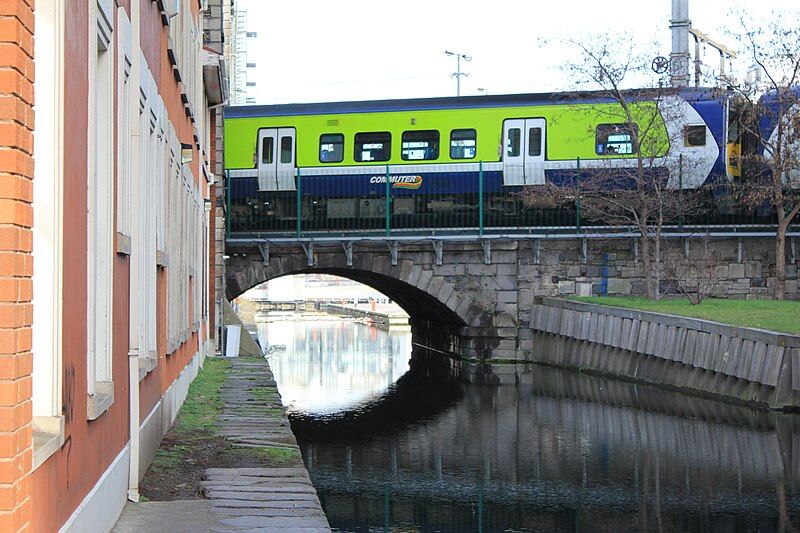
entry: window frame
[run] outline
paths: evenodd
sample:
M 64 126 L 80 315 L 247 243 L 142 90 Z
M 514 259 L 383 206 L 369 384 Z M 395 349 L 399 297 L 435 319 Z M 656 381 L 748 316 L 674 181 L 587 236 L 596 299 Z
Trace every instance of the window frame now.
M 634 137 L 638 138 L 638 124 L 633 124 L 633 131 L 630 131 L 627 123 L 603 123 L 595 125 L 595 140 L 594 144 L 595 154 L 603 157 L 614 156 L 633 156 L 637 154 L 638 147 Z M 626 153 L 609 153 L 606 151 L 608 143 L 608 135 L 616 132 L 610 129 L 612 127 L 621 129 L 629 135 L 630 139 L 631 151 Z M 600 144 L 601 132 L 603 128 L 609 128 L 604 134 L 605 136 L 601 146 L 605 147 L 603 152 L 597 151 Z
M 279 149 L 280 151 L 278 160 L 279 164 L 285 165 L 286 164 L 291 164 L 294 160 L 294 142 L 293 137 L 288 135 L 279 136 Z M 287 153 L 285 146 L 285 140 L 289 140 L 289 148 Z M 288 152 L 288 159 L 284 161 L 284 157 Z
M 684 147 L 699 148 L 707 146 L 708 142 L 707 136 L 708 137 L 705 124 L 688 124 L 684 126 L 683 135 Z M 691 135 L 690 133 L 690 129 L 699 129 L 702 128 L 703 139 L 702 143 L 695 144 L 690 142 Z
M 261 149 L 260 166 L 271 165 L 275 163 L 275 142 L 276 138 L 271 136 L 264 136 L 261 141 Z M 270 161 L 265 160 L 265 156 L 267 151 L 266 141 L 270 141 L 269 142 L 270 151 L 269 149 Z
M 450 147 L 449 151 L 450 159 L 457 160 L 464 160 L 475 159 L 477 156 L 477 144 L 478 139 L 477 130 L 474 128 L 455 128 L 450 131 Z M 453 154 L 453 136 L 455 132 L 470 132 L 470 130 L 473 134 L 473 139 L 474 143 L 473 150 L 473 155 L 470 157 L 455 157 Z M 467 140 L 465 139 L 458 139 L 461 140 Z
M 345 137 L 343 133 L 324 133 L 320 134 L 318 148 L 318 159 L 320 163 L 325 164 L 339 163 L 343 162 L 344 158 L 345 150 Z M 339 137 L 341 141 L 341 145 L 340 158 L 336 160 L 323 161 L 321 157 L 322 154 L 323 138 L 327 136 L 335 136 Z M 327 144 L 335 144 L 333 143 L 324 143 Z
M 539 126 L 532 126 L 528 128 L 528 150 L 527 157 L 541 157 L 544 152 L 543 140 L 544 136 L 544 129 Z M 531 142 L 531 135 L 534 131 L 538 131 L 538 143 L 536 143 L 537 153 L 531 153 L 531 148 L 534 146 Z
M 372 163 L 387 162 L 391 160 L 392 152 L 391 154 L 392 146 L 392 134 L 388 131 L 371 131 L 369 132 L 358 132 L 354 134 L 354 161 L 357 163 Z M 386 159 L 376 159 L 364 161 L 361 157 L 361 152 L 359 149 L 359 144 L 368 144 L 364 142 L 359 143 L 358 137 L 367 135 L 384 135 L 388 136 L 388 141 L 384 142 L 385 147 L 383 149 L 386 155 Z
M 400 152 L 402 161 L 434 161 L 439 159 L 441 151 L 441 135 L 439 130 L 431 129 L 425 130 L 407 130 L 402 132 L 401 137 L 401 147 Z M 425 133 L 435 133 L 435 157 L 428 157 L 420 159 L 413 159 L 409 158 L 404 155 L 404 150 L 412 151 L 413 150 L 422 150 L 422 148 L 404 148 L 404 144 L 407 142 L 416 142 L 414 141 L 406 141 L 406 134 L 422 134 Z M 415 141 L 419 143 L 424 141 Z M 425 148 L 426 152 L 429 148 Z
M 517 127 L 511 127 L 507 129 L 508 133 L 507 139 L 511 143 L 505 147 L 504 153 L 506 157 L 511 157 L 515 158 L 520 156 L 522 153 L 521 146 L 522 132 L 523 128 Z M 516 130 L 516 149 L 514 153 L 511 153 L 511 149 L 515 146 L 514 145 L 512 134 Z

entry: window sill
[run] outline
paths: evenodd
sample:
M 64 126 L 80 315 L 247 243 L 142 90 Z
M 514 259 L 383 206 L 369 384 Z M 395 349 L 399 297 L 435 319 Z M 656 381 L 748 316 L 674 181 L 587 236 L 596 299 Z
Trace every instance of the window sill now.
M 64 442 L 64 416 L 56 417 L 34 417 L 32 426 L 33 430 L 33 448 L 32 469 L 34 470 L 42 464 L 62 446 Z
M 139 381 L 143 380 L 146 375 L 152 371 L 157 365 L 157 356 L 156 352 L 149 352 L 148 357 L 138 357 L 138 373 Z
M 113 382 L 109 381 L 97 382 L 95 386 L 96 390 L 95 394 L 91 395 L 87 395 L 87 419 L 91 421 L 100 417 L 114 402 Z
M 117 254 L 131 256 L 132 244 L 131 237 L 123 233 L 117 231 Z
M 169 266 L 169 257 L 167 253 L 158 249 L 156 252 L 156 265 L 161 267 L 168 268 Z

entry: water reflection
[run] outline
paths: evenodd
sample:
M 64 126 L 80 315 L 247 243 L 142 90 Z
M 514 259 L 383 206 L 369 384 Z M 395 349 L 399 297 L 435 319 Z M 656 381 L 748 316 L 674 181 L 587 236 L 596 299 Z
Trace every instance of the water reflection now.
M 516 386 L 492 387 L 464 386 L 449 379 L 446 367 L 439 378 L 429 370 L 433 355 L 414 353 L 414 369 L 381 394 L 351 410 L 322 409 L 327 416 L 296 410 L 291 421 L 331 525 L 342 531 L 787 531 L 800 524 L 800 431 L 796 417 L 763 413 L 622 383 L 536 367 Z M 336 350 L 316 352 L 323 359 L 337 360 Z M 287 351 L 287 361 L 296 357 Z
M 259 342 L 266 350 L 284 402 L 291 412 L 298 411 L 315 415 L 321 415 L 344 411 L 383 393 L 401 376 L 408 371 L 410 355 L 410 331 L 383 331 L 371 326 L 324 315 L 308 316 L 275 313 L 267 315 L 267 321 L 258 323 Z

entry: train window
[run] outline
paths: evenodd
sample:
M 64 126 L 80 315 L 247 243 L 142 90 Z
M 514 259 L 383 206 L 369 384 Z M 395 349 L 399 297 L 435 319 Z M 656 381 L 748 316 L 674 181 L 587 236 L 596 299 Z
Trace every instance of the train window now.
M 292 153 L 293 155 L 292 147 L 292 137 L 286 136 L 281 138 L 281 145 L 280 162 L 283 164 L 292 162 Z
M 368 133 L 357 133 L 355 136 L 355 160 L 359 162 L 382 161 L 389 161 L 391 153 L 391 134 L 388 132 L 372 132 Z
M 686 147 L 705 146 L 706 144 L 706 129 L 705 125 L 690 125 L 684 127 L 684 143 Z
M 324 134 L 320 136 L 319 157 L 319 161 L 323 163 L 337 163 L 343 161 L 344 151 L 344 134 Z
M 542 128 L 534 127 L 529 129 L 529 139 L 528 143 L 529 151 L 529 156 L 541 156 L 542 152 Z
M 634 153 L 635 147 L 633 140 L 633 136 L 627 124 L 599 124 L 596 129 L 596 153 L 600 155 L 625 155 Z M 638 127 L 634 125 L 634 133 L 638 133 Z
M 273 137 L 263 137 L 262 143 L 261 160 L 262 164 L 269 164 L 273 163 L 273 152 L 274 148 L 273 145 L 274 141 Z
M 475 157 L 476 153 L 476 129 L 456 129 L 451 131 L 450 140 L 450 159 L 471 159 Z
M 439 132 L 435 130 L 426 130 L 424 131 L 406 131 L 402 133 L 401 158 L 404 160 L 434 160 L 439 158 Z
M 508 130 L 507 149 L 507 156 L 511 157 L 515 157 L 519 156 L 520 152 L 520 128 L 512 128 Z

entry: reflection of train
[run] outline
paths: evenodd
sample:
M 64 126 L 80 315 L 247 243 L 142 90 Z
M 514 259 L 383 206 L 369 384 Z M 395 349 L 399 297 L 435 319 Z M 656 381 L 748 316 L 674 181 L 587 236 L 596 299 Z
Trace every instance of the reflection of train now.
M 260 106 L 228 107 L 225 113 L 225 160 L 230 179 L 230 198 L 233 222 L 247 225 L 247 219 L 292 221 L 300 208 L 303 218 L 329 223 L 345 219 L 383 219 L 387 209 L 399 220 L 429 215 L 475 213 L 480 195 L 487 215 L 514 216 L 522 208 L 518 197 L 509 194 L 524 186 L 573 179 L 579 159 L 582 174 L 636 168 L 634 134 L 626 125 L 620 104 L 593 93 L 551 93 L 539 94 Z M 736 117 L 729 118 L 727 95 L 708 89 L 689 90 L 655 101 L 640 100 L 630 106 L 642 146 L 653 146 L 654 166 L 674 188 L 692 189 L 738 174 L 736 159 L 742 146 L 738 133 L 729 137 L 728 123 L 738 124 Z

